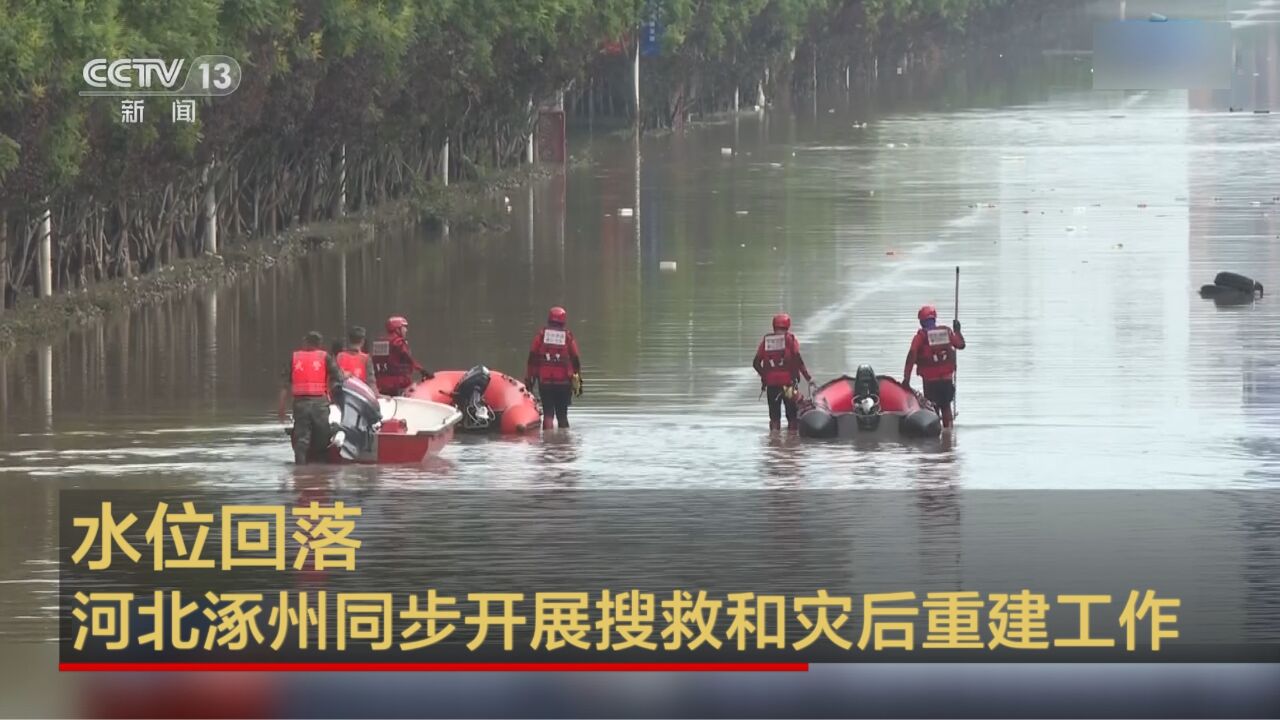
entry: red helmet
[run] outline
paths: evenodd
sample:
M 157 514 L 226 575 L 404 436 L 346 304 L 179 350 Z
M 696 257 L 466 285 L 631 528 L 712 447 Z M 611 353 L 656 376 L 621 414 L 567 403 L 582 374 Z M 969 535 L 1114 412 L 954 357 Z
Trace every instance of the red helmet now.
M 398 333 L 402 328 L 406 328 L 409 324 L 406 318 L 399 316 L 392 316 L 387 320 L 386 327 L 388 333 Z
M 789 330 L 791 326 L 791 321 L 790 316 L 786 313 L 778 313 L 773 318 L 773 330 Z
M 567 318 L 567 314 L 564 308 L 556 305 L 549 310 L 548 319 L 549 323 L 561 325 L 565 324 Z
M 927 319 L 936 319 L 937 315 L 936 308 L 932 305 L 926 305 L 921 307 L 918 313 L 918 318 L 920 322 L 924 322 Z

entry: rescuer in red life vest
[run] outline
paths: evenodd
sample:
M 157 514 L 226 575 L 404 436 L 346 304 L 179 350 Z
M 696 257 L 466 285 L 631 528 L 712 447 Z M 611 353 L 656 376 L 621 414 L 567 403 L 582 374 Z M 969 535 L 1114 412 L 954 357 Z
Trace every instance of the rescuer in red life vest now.
M 789 428 L 793 427 L 797 416 L 796 398 L 799 378 L 802 374 L 809 386 L 812 395 L 812 378 L 801 356 L 798 340 L 790 331 L 791 322 L 788 313 L 779 313 L 773 317 L 773 332 L 764 336 L 759 345 L 753 361 L 753 367 L 759 375 L 767 396 L 771 429 L 780 429 L 782 410 L 784 404 Z
M 913 338 L 905 364 L 903 384 L 909 387 L 913 366 L 918 368 L 918 373 L 923 382 L 923 394 L 941 413 L 944 428 L 948 429 L 952 426 L 953 418 L 952 402 L 955 396 L 956 351 L 966 347 L 959 320 L 953 321 L 954 329 L 946 326 L 938 326 L 936 309 L 930 304 L 919 309 L 918 316 L 921 327 Z
M 374 343 L 372 355 L 378 391 L 389 396 L 400 396 L 413 382 L 413 375 L 416 371 L 428 380 L 435 375 L 427 370 L 413 358 L 407 342 L 408 322 L 403 316 L 392 316 L 386 323 L 387 337 Z
M 376 374 L 372 357 L 364 351 L 366 336 L 366 329 L 357 325 L 349 330 L 346 348 L 336 354 L 336 360 L 338 365 L 347 376 L 356 377 L 371 387 L 376 387 Z
M 558 306 L 550 309 L 546 326 L 537 333 L 532 342 L 527 362 L 525 385 L 532 389 L 537 382 L 543 407 L 543 430 L 551 429 L 553 417 L 560 428 L 569 428 L 568 411 L 572 395 L 582 395 L 581 367 L 579 349 L 572 332 L 566 328 L 567 312 Z
M 293 423 L 292 441 L 296 463 L 300 465 L 324 452 L 330 443 L 329 400 L 340 392 L 343 375 L 332 355 L 322 348 L 323 338 L 319 332 L 311 331 L 305 338 L 303 347 L 292 354 L 290 364 L 283 376 L 285 384 L 280 393 L 278 415 L 283 422 L 285 414 L 285 404 L 288 394 L 293 396 Z

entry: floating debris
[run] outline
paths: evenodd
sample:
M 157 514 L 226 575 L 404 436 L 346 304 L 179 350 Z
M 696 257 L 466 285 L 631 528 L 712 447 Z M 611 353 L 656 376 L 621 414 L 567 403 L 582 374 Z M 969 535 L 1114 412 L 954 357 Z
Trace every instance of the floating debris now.
M 1137 206 L 1139 208 L 1146 208 L 1148 207 L 1147 203 L 1138 203 Z
M 733 153 L 733 149 L 729 147 L 723 147 L 720 149 L 722 156 L 731 156 Z
M 734 214 L 741 215 L 747 215 L 749 211 L 745 210 L 737 210 Z
M 887 256 L 894 256 L 896 255 L 896 251 L 892 250 L 888 250 L 885 254 Z
M 1123 249 L 1124 246 L 1123 243 L 1118 243 L 1113 246 L 1113 249 Z
M 886 147 L 891 149 L 896 147 L 896 144 L 894 143 L 888 143 L 886 146 Z
M 1067 232 L 1073 232 L 1077 229 L 1076 228 L 1075 226 L 1068 226 L 1065 228 Z
M 618 213 L 619 217 L 632 217 L 634 212 L 633 208 L 619 208 Z
M 662 261 L 658 264 L 661 271 L 670 272 L 677 270 L 677 263 L 674 261 Z

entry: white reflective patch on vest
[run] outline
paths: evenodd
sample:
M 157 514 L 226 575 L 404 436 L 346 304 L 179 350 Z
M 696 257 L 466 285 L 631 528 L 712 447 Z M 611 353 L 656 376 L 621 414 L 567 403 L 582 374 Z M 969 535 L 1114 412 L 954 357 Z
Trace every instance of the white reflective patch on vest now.
M 566 331 L 547 328 L 548 329 L 544 329 L 543 340 L 544 344 L 556 346 L 562 346 L 566 345 Z
M 933 347 L 950 345 L 950 331 L 946 328 L 936 328 L 927 331 L 927 340 L 929 345 Z
M 389 355 L 389 341 L 384 340 L 373 341 L 372 348 L 372 355 L 383 356 Z
M 783 351 L 785 348 L 786 340 L 785 335 L 777 334 L 764 336 L 764 351 L 771 352 Z

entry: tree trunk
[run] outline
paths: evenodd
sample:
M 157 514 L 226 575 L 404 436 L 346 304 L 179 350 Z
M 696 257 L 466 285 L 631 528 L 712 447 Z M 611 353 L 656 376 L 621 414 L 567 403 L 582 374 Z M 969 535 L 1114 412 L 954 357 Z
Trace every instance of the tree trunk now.
M 9 273 L 8 252 L 8 211 L 0 208 L 0 315 L 3 315 L 9 301 L 8 284 Z M 1 384 L 4 378 L 0 378 Z M 0 385 L 0 391 L 4 386 Z
M 218 245 L 218 208 L 214 180 L 213 164 L 210 162 L 210 166 L 205 168 L 204 175 L 205 192 L 204 197 L 204 253 L 210 255 L 217 255 L 219 250 Z
M 50 209 L 46 206 L 42 215 L 37 256 L 38 267 L 37 286 L 39 297 L 44 298 L 51 296 L 53 292 L 52 251 L 52 214 Z

